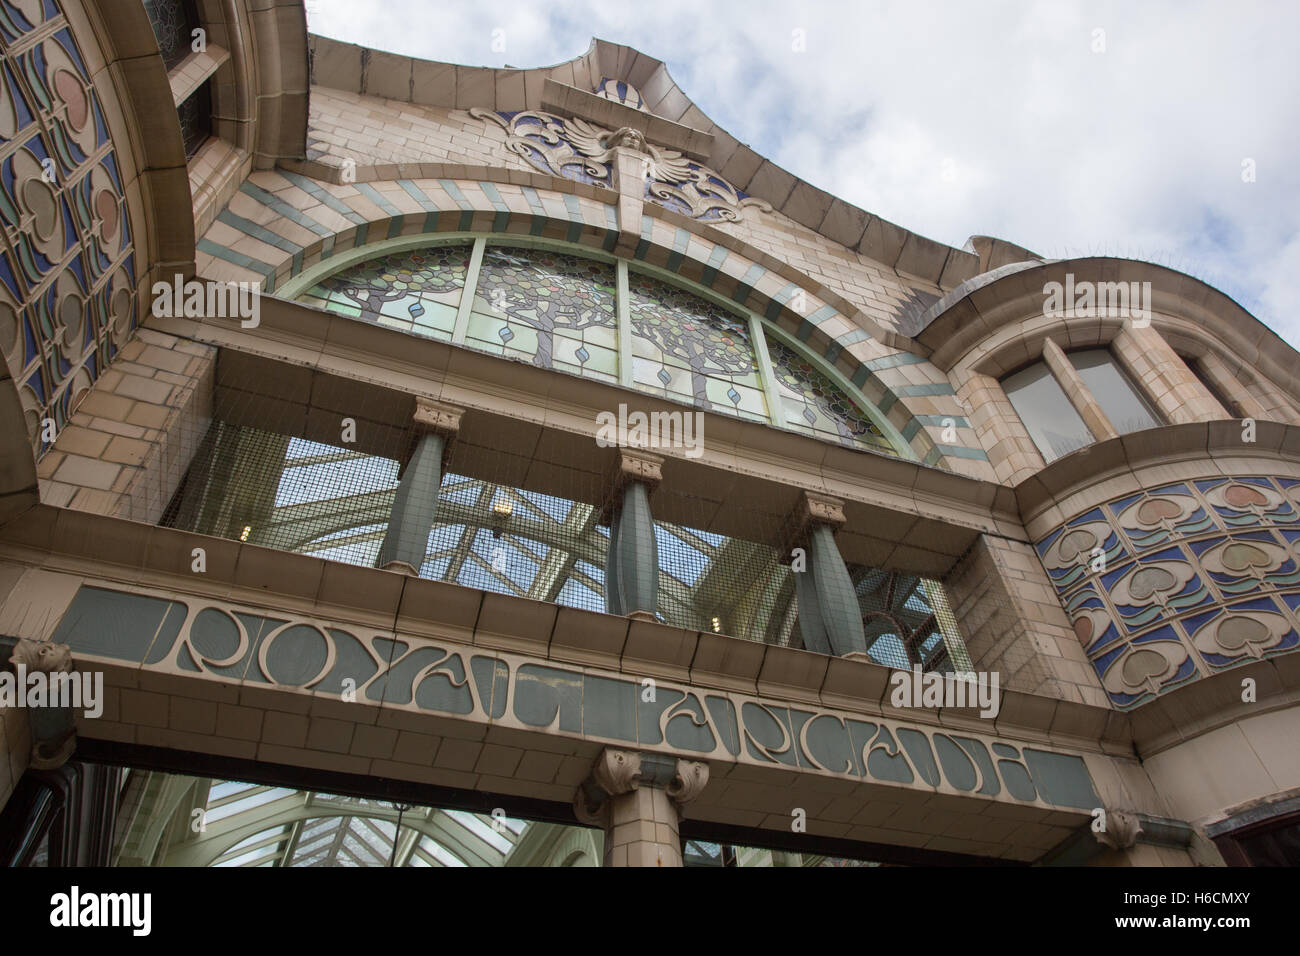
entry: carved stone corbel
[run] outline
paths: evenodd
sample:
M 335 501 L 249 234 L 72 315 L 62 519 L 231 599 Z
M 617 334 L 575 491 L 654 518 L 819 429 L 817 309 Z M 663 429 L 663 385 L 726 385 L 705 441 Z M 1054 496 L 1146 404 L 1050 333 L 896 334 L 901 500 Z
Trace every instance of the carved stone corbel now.
M 1137 814 L 1118 810 L 1107 810 L 1104 817 L 1105 823 L 1104 829 L 1092 831 L 1098 842 L 1114 850 L 1125 850 L 1134 847 L 1143 831 L 1142 822 Z
M 50 706 L 29 709 L 32 744 L 29 767 L 39 770 L 53 770 L 63 766 L 74 752 L 76 741 L 74 712 L 70 706 Z M 9 664 L 21 684 L 25 684 L 26 674 L 38 672 L 46 674 L 47 686 L 51 675 L 72 673 L 74 669 L 69 645 L 21 638 L 13 649 Z M 25 687 L 19 691 L 25 693 Z

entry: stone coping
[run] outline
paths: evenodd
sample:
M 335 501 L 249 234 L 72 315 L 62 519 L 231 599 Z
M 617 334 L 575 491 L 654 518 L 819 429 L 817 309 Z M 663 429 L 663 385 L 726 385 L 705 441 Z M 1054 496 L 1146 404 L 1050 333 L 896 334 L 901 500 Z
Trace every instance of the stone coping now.
M 1237 419 L 1160 426 L 1096 442 L 1061 457 L 1015 487 L 1015 496 L 1028 533 L 1034 538 L 1093 506 L 1120 494 L 1138 492 L 1148 486 L 1175 480 L 1175 474 L 1185 472 L 1182 478 L 1203 477 L 1215 473 L 1227 475 L 1277 472 L 1300 475 L 1300 426 L 1267 421 L 1256 422 L 1255 443 L 1242 442 L 1243 426 Z M 1156 467 L 1162 471 L 1156 479 L 1139 479 L 1138 472 Z
M 709 119 L 679 88 L 662 61 L 625 46 L 594 38 L 586 53 L 554 66 L 525 69 L 498 69 L 433 62 L 370 49 L 313 34 L 308 37 L 313 55 L 312 82 L 325 87 L 419 104 L 465 109 L 476 107 L 506 112 L 543 108 L 547 79 L 581 90 L 590 89 L 604 77 L 625 80 L 641 90 L 649 114 L 713 138 L 707 163 L 739 189 L 764 200 L 790 219 L 897 271 L 950 289 L 979 272 L 979 255 L 928 239 L 860 209 L 801 180 L 750 149 Z

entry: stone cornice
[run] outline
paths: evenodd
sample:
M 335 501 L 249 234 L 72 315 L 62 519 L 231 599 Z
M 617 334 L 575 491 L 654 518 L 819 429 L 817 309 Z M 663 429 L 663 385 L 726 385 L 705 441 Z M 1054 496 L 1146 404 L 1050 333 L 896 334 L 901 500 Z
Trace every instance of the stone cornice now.
M 0 559 L 105 586 L 157 589 L 170 593 L 313 617 L 347 626 L 394 629 L 419 636 L 660 679 L 689 682 L 692 686 L 773 698 L 807 706 L 819 706 L 965 733 L 1013 735 L 1016 739 L 1105 754 L 1132 755 L 1131 714 L 1001 689 L 1001 709 L 997 720 L 979 719 L 977 710 L 900 709 L 890 705 L 889 667 L 661 624 L 596 613 L 248 544 L 41 504 L 0 526 Z M 195 546 L 205 550 L 206 572 L 191 571 Z
M 544 82 L 541 105 L 544 110 L 568 116 L 575 116 L 612 129 L 626 127 L 638 130 L 651 142 L 677 150 L 696 161 L 707 162 L 713 146 L 714 136 L 645 111 L 633 108 L 547 77 Z
M 1150 482 L 1139 481 L 1135 473 L 1145 468 L 1161 467 L 1161 481 L 1169 481 L 1175 468 L 1190 478 L 1218 474 L 1271 473 L 1283 467 L 1283 474 L 1300 473 L 1300 426 L 1264 421 L 1255 423 L 1255 442 L 1243 442 L 1243 424 L 1239 419 L 1171 425 L 1135 432 L 1083 447 L 1057 460 L 1016 486 L 1015 495 L 1030 538 L 1038 538 L 1041 528 L 1052 527 L 1129 488 L 1135 492 Z

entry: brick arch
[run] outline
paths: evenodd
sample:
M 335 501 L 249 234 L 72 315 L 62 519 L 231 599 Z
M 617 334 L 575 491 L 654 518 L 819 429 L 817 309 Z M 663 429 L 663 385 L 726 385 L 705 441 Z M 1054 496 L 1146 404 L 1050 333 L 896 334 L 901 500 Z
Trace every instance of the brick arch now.
M 409 171 L 442 175 L 339 183 L 322 182 L 288 169 L 253 176 L 198 244 L 199 273 L 209 279 L 260 281 L 268 292 L 299 292 L 296 277 L 326 261 L 389 239 L 470 233 L 543 239 L 613 254 L 620 237 L 617 211 L 609 191 L 573 181 L 491 167 L 448 165 Z M 838 371 L 895 428 L 917 460 L 950 468 L 952 456 L 984 459 L 983 452 L 936 443 L 941 416 L 913 413 L 910 395 L 954 395 L 945 378 L 932 385 L 889 385 L 879 372 L 924 361 L 917 354 L 891 349 L 861 327 L 865 320 L 841 297 L 740 239 L 656 207 L 647 207 L 640 240 L 628 262 L 663 269 L 721 299 L 768 319 Z M 954 415 L 955 428 L 968 427 L 965 419 Z

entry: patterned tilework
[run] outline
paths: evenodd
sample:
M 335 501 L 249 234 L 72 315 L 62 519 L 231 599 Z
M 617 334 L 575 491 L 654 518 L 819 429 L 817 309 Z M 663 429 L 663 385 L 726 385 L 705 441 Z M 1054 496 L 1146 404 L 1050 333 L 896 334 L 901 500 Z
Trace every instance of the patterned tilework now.
M 1300 648 L 1300 481 L 1282 477 L 1216 477 L 1172 484 L 1112 500 L 1072 519 L 1037 542 L 1037 551 L 1086 652 L 1115 706 L 1128 709 L 1198 677 Z
M 17 383 L 34 452 L 41 457 L 52 442 L 44 421 L 51 418 L 60 432 L 76 407 L 121 348 L 136 325 L 135 267 L 121 172 L 100 103 L 77 45 L 55 0 L 0 0 L 0 245 L 0 351 Z

